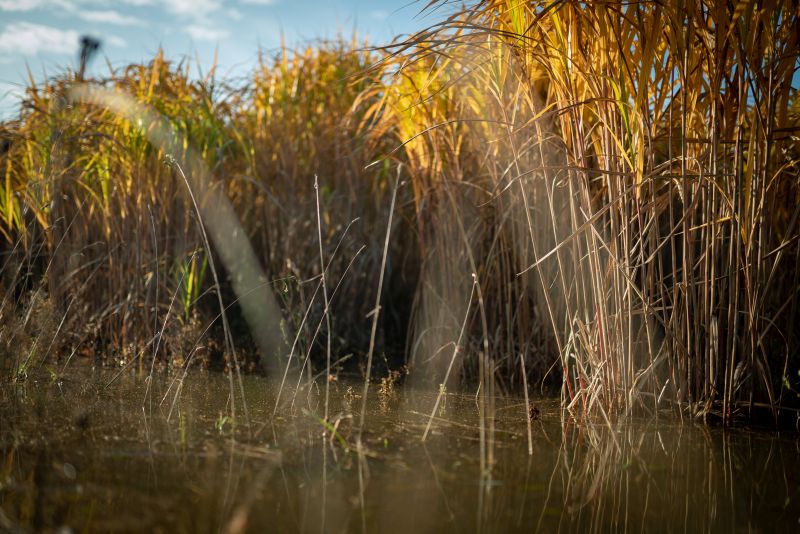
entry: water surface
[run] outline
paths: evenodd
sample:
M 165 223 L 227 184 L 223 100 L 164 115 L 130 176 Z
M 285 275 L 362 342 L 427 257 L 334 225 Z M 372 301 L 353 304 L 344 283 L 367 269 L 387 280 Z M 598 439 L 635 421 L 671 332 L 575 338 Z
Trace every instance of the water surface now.
M 474 394 L 446 394 L 425 442 L 421 441 L 437 393 L 371 387 L 359 455 L 357 443 L 362 384 L 331 383 L 328 424 L 324 422 L 324 385 L 283 390 L 280 410 L 273 416 L 277 388 L 263 377 L 243 376 L 241 385 L 223 374 L 142 374 L 73 366 L 60 375 L 41 374 L 22 384 L 0 386 L 0 532 L 66 529 L 77 531 L 232 532 L 583 532 L 757 532 L 796 531 L 800 526 L 800 442 L 794 434 L 708 427 L 667 418 L 627 420 L 618 424 L 577 424 L 563 417 L 554 400 L 535 400 L 540 416 L 532 422 L 532 454 L 528 453 L 527 406 L 518 398 L 496 398 L 494 416 L 485 413 L 486 428 L 494 421 L 494 439 L 480 428 L 480 406 Z

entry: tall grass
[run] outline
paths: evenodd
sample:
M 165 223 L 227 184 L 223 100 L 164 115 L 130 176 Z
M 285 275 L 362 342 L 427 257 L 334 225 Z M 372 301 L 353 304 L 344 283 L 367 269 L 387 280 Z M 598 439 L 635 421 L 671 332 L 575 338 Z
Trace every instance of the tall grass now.
M 168 118 L 181 147 L 195 149 L 233 206 L 282 306 L 284 333 L 300 332 L 292 358 L 303 369 L 302 354 L 354 351 L 362 368 L 365 354 L 405 353 L 412 375 L 444 387 L 463 376 L 479 379 L 482 427 L 491 433 L 493 388 L 517 388 L 521 379 L 560 386 L 565 407 L 577 414 L 677 409 L 682 414 L 730 419 L 798 406 L 800 388 L 798 332 L 800 176 L 798 172 L 800 111 L 793 82 L 800 54 L 797 7 L 788 2 L 730 4 L 713 1 L 663 3 L 474 1 L 432 28 L 380 50 L 364 51 L 355 43 L 337 42 L 261 58 L 244 89 L 209 76 L 190 77 L 188 64 L 171 64 L 160 53 L 149 65 L 133 65 L 92 82 L 126 93 Z M 222 291 L 228 306 L 235 300 L 228 281 L 214 286 L 202 266 L 218 251 L 206 250 L 180 178 L 134 123 L 96 106 L 64 102 L 75 75 L 68 73 L 42 85 L 30 84 L 19 119 L 5 124 L 2 137 L 11 141 L 2 164 L 3 314 L 30 318 L 31 292 L 57 310 L 64 347 L 143 354 L 162 324 L 173 334 L 160 356 L 196 354 L 201 328 L 219 313 L 209 292 Z M 391 244 L 383 250 L 395 166 L 403 166 Z M 385 257 L 386 294 L 377 337 L 370 317 Z M 212 330 L 209 352 L 222 355 Z M 180 305 L 164 320 L 176 291 Z M 247 330 L 234 312 L 233 330 Z
M 407 104 L 389 119 L 399 138 L 407 141 L 409 131 L 425 132 L 405 145 L 410 162 L 421 162 L 413 176 L 418 210 L 436 214 L 429 206 L 467 197 L 472 210 L 444 208 L 475 230 L 466 247 L 484 295 L 475 331 L 488 340 L 490 366 L 513 376 L 517 351 L 526 354 L 537 376 L 552 363 L 561 371 L 564 404 L 575 411 L 656 410 L 667 402 L 692 415 L 718 415 L 727 420 L 738 414 L 797 402 L 799 364 L 797 343 L 798 263 L 798 102 L 792 83 L 798 64 L 797 8 L 788 1 L 731 5 L 707 0 L 694 3 L 530 2 L 476 1 L 442 24 L 415 36 L 393 52 L 397 78 Z M 450 230 L 437 225 L 424 234 L 455 236 Z M 433 244 L 426 258 L 442 253 Z M 551 343 L 542 343 L 542 328 Z
M 91 83 L 125 95 L 166 119 L 172 140 L 162 147 L 147 138 L 156 125 L 149 116 L 127 117 L 90 101 L 70 101 L 70 89 L 83 81 L 70 72 L 39 85 L 31 83 L 17 120 L 3 125 L 11 148 L 1 156 L 4 171 L 2 212 L 4 247 L 3 312 L 7 317 L 29 316 L 26 293 L 33 292 L 62 312 L 68 309 L 60 349 L 105 358 L 142 361 L 152 356 L 179 365 L 196 354 L 217 364 L 232 363 L 228 349 L 223 349 L 219 307 L 213 293 L 224 292 L 224 307 L 232 307 L 234 339 L 247 332 L 234 293 L 237 273 L 226 272 L 219 290 L 206 269 L 211 254 L 202 237 L 196 215 L 218 207 L 202 207 L 214 197 L 200 193 L 201 210 L 195 211 L 179 166 L 191 151 L 212 177 L 207 187 L 221 190 L 231 201 L 260 262 L 270 274 L 270 285 L 286 312 L 280 328 L 289 338 L 308 306 L 320 318 L 324 305 L 313 297 L 319 267 L 314 218 L 314 179 L 318 174 L 321 188 L 322 248 L 333 259 L 328 276 L 341 286 L 337 299 L 348 301 L 346 306 L 333 305 L 333 321 L 341 326 L 330 335 L 337 351 L 364 329 L 370 298 L 354 299 L 352 294 L 378 278 L 370 266 L 380 264 L 380 251 L 353 258 L 363 242 L 381 242 L 370 227 L 386 223 L 379 197 L 388 193 L 389 166 L 367 172 L 369 140 L 361 134 L 360 106 L 370 105 L 360 94 L 376 79 L 358 76 L 373 59 L 369 52 L 358 52 L 354 43 L 340 42 L 263 59 L 244 89 L 215 79 L 213 70 L 201 79 L 191 74 L 189 63 L 172 64 L 160 52 L 148 65 L 132 65 Z M 16 359 L 13 328 L 8 327 L 5 349 Z M 341 281 L 349 261 L 358 261 L 358 275 Z M 306 323 L 303 344 L 313 344 L 314 318 Z M 263 359 L 271 364 L 287 354 L 267 354 Z M 252 345 L 244 344 L 252 362 L 258 361 Z M 200 168 L 186 168 L 192 183 Z

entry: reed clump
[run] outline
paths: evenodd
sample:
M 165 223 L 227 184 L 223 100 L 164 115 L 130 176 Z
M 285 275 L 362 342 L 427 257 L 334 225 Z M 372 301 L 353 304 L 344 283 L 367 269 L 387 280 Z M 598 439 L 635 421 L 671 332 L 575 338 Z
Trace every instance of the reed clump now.
M 155 333 L 168 334 L 188 318 L 203 282 L 202 264 L 207 253 L 202 247 L 181 182 L 164 162 L 165 156 L 152 146 L 134 125 L 99 107 L 68 101 L 68 88 L 79 81 L 69 72 L 40 86 L 30 84 L 18 120 L 13 126 L 12 145 L 4 157 L 5 180 L 2 211 L 10 261 L 3 273 L 8 285 L 19 293 L 30 289 L 39 276 L 48 281 L 44 290 L 66 317 L 64 329 L 71 334 L 70 344 L 93 346 L 109 357 L 134 344 L 137 355 L 154 346 Z M 171 65 L 160 53 L 149 65 L 133 65 L 113 73 L 101 84 L 131 95 L 167 116 L 184 144 L 196 146 L 211 165 L 242 161 L 225 121 L 226 101 L 217 102 L 216 87 L 189 79 L 187 67 Z M 163 321 L 166 312 L 175 316 L 175 322 Z
M 321 183 L 323 244 L 330 279 L 339 286 L 331 306 L 335 331 L 330 333 L 335 348 L 351 345 L 366 328 L 369 296 L 361 294 L 372 282 L 379 253 L 359 248 L 377 237 L 371 230 L 386 223 L 381 200 L 387 189 L 388 165 L 372 170 L 364 170 L 379 143 L 362 134 L 361 112 L 371 102 L 360 95 L 378 78 L 360 75 L 373 59 L 370 52 L 358 51 L 355 43 L 336 42 L 262 59 L 248 84 L 237 88 L 215 78 L 213 70 L 201 78 L 191 75 L 189 62 L 171 63 L 159 52 L 149 64 L 127 66 L 91 83 L 129 96 L 166 118 L 172 131 L 169 152 L 147 140 L 147 128 L 93 103 L 70 101 L 70 88 L 81 83 L 71 71 L 28 89 L 17 120 L 4 123 L 3 136 L 10 144 L 2 156 L 2 217 L 4 307 L 11 315 L 24 313 L 25 295 L 35 290 L 46 296 L 66 318 L 56 355 L 78 348 L 78 353 L 142 364 L 150 359 L 189 363 L 198 347 L 219 365 L 227 360 L 215 293 L 222 291 L 234 334 L 246 334 L 230 285 L 230 272 L 216 288 L 208 269 L 217 252 L 207 250 L 196 211 L 177 166 L 192 149 L 212 176 L 209 188 L 221 188 L 232 202 L 258 258 L 270 274 L 272 288 L 283 304 L 286 335 L 303 328 L 296 354 L 302 356 L 328 334 L 316 328 L 325 309 L 317 292 L 319 267 L 314 204 L 315 174 Z M 252 345 L 242 342 L 251 359 L 258 360 Z
M 284 280 L 277 286 L 293 332 L 300 328 L 299 344 L 305 346 L 326 336 L 321 320 L 326 305 L 319 285 L 320 263 L 317 233 L 319 223 L 323 242 L 322 253 L 332 302 L 330 317 L 334 352 L 343 354 L 350 349 L 364 354 L 369 340 L 370 313 L 378 279 L 391 186 L 396 173 L 391 162 L 369 167 L 377 155 L 388 153 L 395 141 L 372 133 L 370 111 L 379 101 L 375 90 L 383 87 L 381 70 L 369 70 L 379 57 L 356 42 L 338 41 L 294 51 L 283 50 L 277 57 L 261 57 L 240 105 L 232 119 L 246 143 L 253 180 L 245 177 L 231 195 L 267 272 Z M 393 241 L 391 248 L 393 260 L 388 284 L 394 310 L 400 310 L 412 296 L 405 294 L 403 277 L 414 277 L 414 263 L 403 265 L 410 255 L 402 241 Z M 396 314 L 382 319 L 389 332 L 388 343 L 401 352 L 406 319 Z M 398 233 L 407 242 L 414 242 L 407 224 Z M 316 216 L 317 192 L 320 203 L 320 218 Z M 302 317 L 310 308 L 309 319 L 303 322 Z M 379 348 L 384 347 L 388 337 L 383 336 Z
M 460 377 L 477 377 L 488 400 L 496 388 L 517 388 L 521 378 L 560 387 L 565 407 L 578 414 L 676 409 L 685 414 L 733 419 L 797 407 L 800 376 L 797 335 L 800 245 L 799 103 L 793 82 L 800 52 L 796 5 L 781 1 L 732 5 L 711 0 L 689 3 L 556 2 L 484 0 L 470 3 L 439 24 L 392 46 L 366 51 L 355 43 L 335 42 L 261 58 L 244 89 L 209 76 L 199 79 L 159 55 L 148 65 L 133 65 L 94 82 L 132 96 L 170 120 L 177 147 L 194 147 L 211 173 L 211 185 L 229 198 L 281 304 L 283 332 L 298 370 L 306 369 L 304 355 L 354 350 L 353 363 L 364 365 L 383 248 L 382 240 L 396 167 L 403 178 L 387 264 L 377 350 L 405 354 L 412 374 L 442 388 Z M 156 351 L 162 336 L 200 329 L 189 324 L 199 316 L 219 340 L 217 292 L 231 307 L 233 329 L 243 334 L 229 280 L 215 285 L 205 270 L 217 253 L 206 248 L 183 183 L 162 149 L 153 146 L 135 125 L 99 107 L 65 99 L 76 75 L 70 73 L 29 88 L 18 120 L 4 124 L 0 213 L 4 255 L 3 284 L 13 307 L 43 279 L 73 345 L 99 342 L 106 353 L 133 344 L 140 358 L 170 359 L 169 350 Z M 319 287 L 323 264 L 331 302 Z
M 464 242 L 464 270 L 475 272 L 483 293 L 471 330 L 483 343 L 485 365 L 513 377 L 516 352 L 526 354 L 534 373 L 554 366 L 560 373 L 564 404 L 576 412 L 656 410 L 668 403 L 692 415 L 732 417 L 797 403 L 798 360 L 798 201 L 799 197 L 797 88 L 792 86 L 799 55 L 796 6 L 788 1 L 733 5 L 712 1 L 690 3 L 534 2 L 488 0 L 472 3 L 443 23 L 390 50 L 399 80 L 426 79 L 420 84 L 401 83 L 411 104 L 388 120 L 400 139 L 407 140 L 409 131 L 425 132 L 404 145 L 410 162 L 422 161 L 425 168 L 413 174 L 418 211 L 437 212 L 425 206 L 452 203 L 444 212 L 464 219 L 455 230 L 431 229 Z M 549 347 L 538 355 L 530 346 Z

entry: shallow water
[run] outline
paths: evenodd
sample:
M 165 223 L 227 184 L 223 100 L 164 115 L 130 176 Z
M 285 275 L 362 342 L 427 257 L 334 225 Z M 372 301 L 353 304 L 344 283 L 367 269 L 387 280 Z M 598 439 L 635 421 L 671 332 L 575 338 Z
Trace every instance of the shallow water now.
M 324 388 L 284 391 L 278 417 L 272 417 L 277 389 L 262 377 L 242 376 L 242 390 L 234 381 L 236 425 L 231 417 L 231 380 L 222 374 L 146 375 L 76 366 L 59 376 L 39 375 L 21 385 L 0 387 L 0 530 L 21 531 L 66 528 L 76 531 L 253 532 L 529 532 L 533 531 L 760 532 L 795 531 L 800 527 L 800 446 L 797 435 L 712 428 L 667 420 L 637 420 L 614 425 L 578 425 L 564 420 L 555 402 L 536 400 L 541 416 L 532 423 L 532 455 L 528 455 L 527 409 L 518 398 L 496 399 L 494 438 L 482 449 L 478 407 L 474 395 L 447 394 L 425 442 L 420 441 L 437 395 L 400 388 L 387 392 L 371 387 L 362 440 L 364 455 L 356 453 L 361 384 L 331 383 L 330 421 L 338 427 L 332 439 L 323 439 Z M 489 475 L 482 476 L 481 456 L 493 461 Z

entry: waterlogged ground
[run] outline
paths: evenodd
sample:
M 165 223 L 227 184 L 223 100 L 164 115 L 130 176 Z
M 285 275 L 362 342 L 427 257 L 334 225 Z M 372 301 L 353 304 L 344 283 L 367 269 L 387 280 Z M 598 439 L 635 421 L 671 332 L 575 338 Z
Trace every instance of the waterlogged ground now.
M 800 527 L 800 443 L 796 435 L 710 428 L 652 420 L 614 425 L 577 425 L 564 420 L 553 401 L 536 401 L 540 416 L 532 424 L 533 455 L 528 455 L 527 409 L 519 399 L 496 399 L 494 443 L 481 439 L 479 411 L 474 395 L 447 394 L 424 444 L 421 440 L 436 395 L 397 388 L 390 393 L 373 386 L 363 434 L 363 462 L 356 451 L 361 385 L 331 384 L 329 427 L 323 424 L 324 388 L 283 391 L 283 406 L 273 418 L 276 389 L 261 377 L 246 376 L 241 379 L 250 425 L 246 423 L 239 384 L 234 382 L 236 425 L 231 417 L 231 381 L 222 374 L 155 374 L 151 380 L 137 373 L 73 367 L 58 375 L 43 373 L 20 385 L 0 387 L 0 531 L 58 530 L 66 531 L 257 532 L 532 532 L 640 531 L 651 532 L 793 532 Z M 490 477 L 481 475 L 481 456 L 494 459 Z

